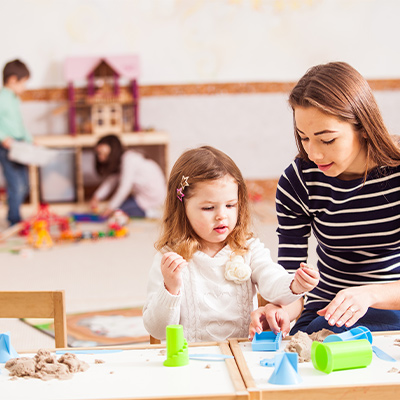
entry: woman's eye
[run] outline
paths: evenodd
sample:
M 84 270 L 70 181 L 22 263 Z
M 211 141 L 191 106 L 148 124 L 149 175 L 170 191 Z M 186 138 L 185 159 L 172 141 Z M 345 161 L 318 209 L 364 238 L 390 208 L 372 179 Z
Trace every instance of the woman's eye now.
M 301 137 L 299 136 L 301 142 L 305 142 L 309 140 L 307 137 Z
M 328 141 L 321 141 L 325 144 L 329 144 L 328 145 L 333 143 L 335 141 L 335 137 L 334 139 L 332 139 Z

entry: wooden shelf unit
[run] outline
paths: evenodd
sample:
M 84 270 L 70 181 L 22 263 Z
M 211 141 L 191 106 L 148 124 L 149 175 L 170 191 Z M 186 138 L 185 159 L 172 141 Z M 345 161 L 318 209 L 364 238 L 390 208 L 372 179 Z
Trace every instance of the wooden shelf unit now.
M 34 140 L 36 144 L 52 148 L 65 149 L 72 149 L 75 154 L 75 179 L 77 203 L 82 205 L 85 201 L 84 180 L 83 176 L 82 159 L 83 149 L 93 149 L 101 136 L 90 134 L 79 134 L 75 136 L 69 135 L 41 135 L 35 136 Z M 133 132 L 116 135 L 120 138 L 125 148 L 135 148 L 144 150 L 146 156 L 157 161 L 167 176 L 168 171 L 169 161 L 168 157 L 169 151 L 169 136 L 163 132 Z M 40 188 L 38 168 L 34 166 L 29 166 L 30 192 L 30 205 L 36 208 L 40 203 Z

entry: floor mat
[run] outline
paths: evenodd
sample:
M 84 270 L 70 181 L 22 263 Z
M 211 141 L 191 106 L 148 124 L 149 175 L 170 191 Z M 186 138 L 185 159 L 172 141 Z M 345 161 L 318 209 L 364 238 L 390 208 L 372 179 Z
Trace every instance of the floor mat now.
M 142 308 L 131 308 L 125 309 L 91 312 L 69 315 L 67 315 L 67 324 L 68 344 L 70 347 L 93 346 L 122 345 L 127 344 L 144 343 L 149 342 L 149 336 L 143 325 L 142 312 Z M 53 319 L 48 319 L 27 318 L 22 321 L 54 337 Z

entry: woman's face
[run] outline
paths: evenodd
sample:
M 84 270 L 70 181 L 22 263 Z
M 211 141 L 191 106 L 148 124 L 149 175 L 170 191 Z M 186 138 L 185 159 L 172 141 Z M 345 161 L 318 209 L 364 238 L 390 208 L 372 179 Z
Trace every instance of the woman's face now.
M 314 107 L 296 107 L 294 113 L 297 133 L 310 160 L 313 161 L 324 174 L 331 177 L 337 177 L 344 180 L 348 180 L 358 178 L 363 176 L 366 170 L 367 156 L 366 146 L 362 146 L 360 139 L 352 124 L 342 121 L 335 117 L 324 113 Z
M 100 163 L 103 163 L 107 161 L 110 154 L 111 150 L 110 146 L 106 144 L 101 144 L 97 145 L 95 150 L 97 155 L 97 158 Z

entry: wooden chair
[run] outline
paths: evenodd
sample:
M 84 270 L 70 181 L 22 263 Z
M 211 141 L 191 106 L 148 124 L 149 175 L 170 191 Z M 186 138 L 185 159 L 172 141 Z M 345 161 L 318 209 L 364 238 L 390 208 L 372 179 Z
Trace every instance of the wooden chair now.
M 257 292 L 258 306 L 260 307 L 266 305 L 268 302 L 258 293 Z M 160 344 L 161 342 L 160 340 L 155 338 L 150 335 L 150 344 Z
M 66 310 L 65 305 L 65 295 L 63 290 L 60 291 L 0 291 L 0 318 L 53 318 L 54 322 L 55 344 L 56 348 L 67 348 Z

